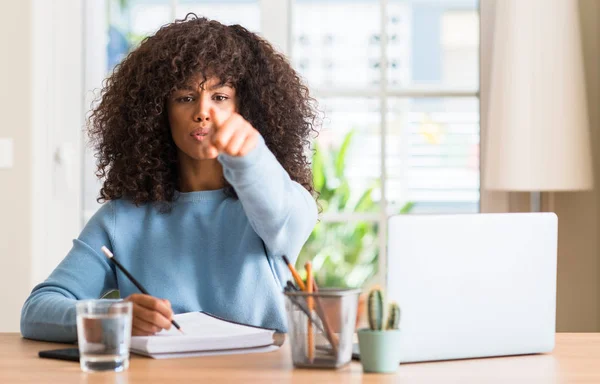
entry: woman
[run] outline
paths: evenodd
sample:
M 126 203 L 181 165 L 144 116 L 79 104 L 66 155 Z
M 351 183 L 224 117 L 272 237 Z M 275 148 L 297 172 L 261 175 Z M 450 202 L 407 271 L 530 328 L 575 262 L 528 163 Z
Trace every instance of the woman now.
M 154 35 L 148 38 L 119 65 L 105 83 L 101 100 L 90 115 L 90 134 L 98 154 L 98 176 L 104 178 L 99 201 L 106 202 L 88 222 L 66 257 L 44 282 L 35 287 L 22 309 L 21 330 L 24 337 L 52 341 L 76 341 L 75 300 L 97 298 L 107 291 L 116 289 L 133 304 L 133 335 L 149 335 L 170 327 L 173 314 L 201 310 L 233 321 L 285 331 L 286 324 L 281 290 L 289 276 L 281 255 L 286 255 L 293 263 L 317 221 L 317 208 L 313 197 L 312 178 L 306 150 L 316 117 L 307 89 L 282 55 L 276 53 L 268 43 L 239 25 L 226 26 L 217 22 L 191 16 L 163 27 Z M 100 251 L 105 244 L 153 296 L 143 295 Z

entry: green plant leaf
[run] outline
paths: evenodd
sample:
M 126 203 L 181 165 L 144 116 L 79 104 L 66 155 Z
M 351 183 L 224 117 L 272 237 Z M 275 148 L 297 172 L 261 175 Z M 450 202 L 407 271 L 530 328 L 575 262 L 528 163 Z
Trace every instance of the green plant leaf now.
M 371 187 L 367 189 L 366 189 L 360 197 L 354 207 L 354 212 L 362 212 L 373 211 L 374 209 L 375 204 L 372 199 L 372 194 L 374 189 L 375 188 Z
M 346 158 L 348 150 L 352 140 L 355 133 L 355 129 L 351 129 L 346 135 L 335 158 L 335 173 L 338 178 L 343 178 L 345 174 Z
M 361 287 L 365 281 L 374 275 L 374 265 L 364 264 L 366 265 L 359 265 L 354 267 L 348 275 L 346 279 L 347 281 L 347 285 L 352 287 L 357 288 Z
M 119 299 L 120 297 L 120 291 L 116 289 L 112 289 L 114 290 L 110 290 L 103 294 L 100 298 L 103 299 Z
M 348 201 L 350 198 L 351 192 L 350 187 L 348 182 L 345 178 L 337 189 L 335 198 L 338 211 L 345 211 Z
M 398 212 L 400 214 L 407 214 L 414 208 L 415 204 L 414 202 L 406 202 L 408 203 L 404 204 Z
M 314 151 L 312 159 L 313 184 L 316 191 L 321 192 L 321 191 L 325 185 L 325 181 L 324 160 L 321 147 L 316 141 L 314 144 Z

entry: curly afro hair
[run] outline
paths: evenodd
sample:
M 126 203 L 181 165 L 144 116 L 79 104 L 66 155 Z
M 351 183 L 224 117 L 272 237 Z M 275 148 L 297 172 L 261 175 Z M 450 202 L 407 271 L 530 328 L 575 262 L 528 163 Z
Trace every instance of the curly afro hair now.
M 152 36 L 148 37 L 119 64 L 104 82 L 99 101 L 89 116 L 89 135 L 96 151 L 98 177 L 104 179 L 98 202 L 122 198 L 130 199 L 137 205 L 148 203 L 168 203 L 175 199 L 178 185 L 177 150 L 170 133 L 166 104 L 171 93 L 199 74 L 206 78 L 214 76 L 223 82 L 233 84 L 238 98 L 238 112 L 261 133 L 268 147 L 291 177 L 314 195 L 310 163 L 307 150 L 312 132 L 316 133 L 317 114 L 314 99 L 284 56 L 279 53 L 265 40 L 239 25 L 229 26 L 189 13 L 185 18 L 164 26 Z M 226 194 L 236 198 L 235 190 L 226 182 Z

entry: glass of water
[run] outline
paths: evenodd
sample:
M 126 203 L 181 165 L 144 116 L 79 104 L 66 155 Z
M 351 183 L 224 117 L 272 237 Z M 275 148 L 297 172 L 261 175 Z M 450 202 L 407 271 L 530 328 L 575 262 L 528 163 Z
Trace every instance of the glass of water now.
M 101 371 L 111 371 L 120 372 L 126 370 L 129 365 L 129 350 L 131 337 L 132 317 L 132 303 L 119 300 L 99 299 L 101 300 L 85 300 L 76 302 L 77 320 L 77 330 L 81 369 L 86 372 Z

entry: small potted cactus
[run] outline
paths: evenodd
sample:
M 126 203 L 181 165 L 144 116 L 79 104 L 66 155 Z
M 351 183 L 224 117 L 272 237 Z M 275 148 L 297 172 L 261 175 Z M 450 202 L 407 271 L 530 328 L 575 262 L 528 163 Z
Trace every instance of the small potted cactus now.
M 367 301 L 367 311 L 369 324 L 369 328 L 359 329 L 358 334 L 360 354 L 360 358 L 364 372 L 392 373 L 396 371 L 400 363 L 400 332 L 399 328 L 400 316 L 400 307 L 395 303 L 390 303 L 388 311 L 387 320 L 384 325 L 384 305 L 383 292 L 379 287 L 375 287 L 369 293 Z

